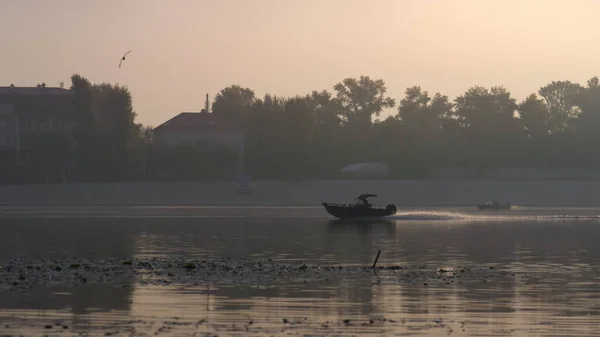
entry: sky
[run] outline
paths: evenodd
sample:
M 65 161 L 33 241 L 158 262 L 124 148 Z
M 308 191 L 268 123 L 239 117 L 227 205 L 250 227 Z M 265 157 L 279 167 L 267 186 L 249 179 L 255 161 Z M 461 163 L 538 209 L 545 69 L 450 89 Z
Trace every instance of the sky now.
M 70 75 L 77 73 L 96 83 L 106 82 L 125 85 L 131 90 L 138 123 L 156 126 L 183 111 L 198 111 L 203 108 L 206 93 L 212 98 L 224 87 L 234 84 L 252 88 L 259 97 L 267 93 L 288 96 L 326 89 L 332 91 L 335 84 L 348 77 L 368 76 L 386 81 L 389 95 L 399 101 L 408 86 L 418 85 L 431 93 L 439 92 L 453 98 L 475 85 L 489 86 L 504 85 L 519 101 L 553 80 L 569 80 L 584 84 L 590 78 L 600 74 L 600 28 L 597 22 L 600 4 L 597 0 L 220 0 L 3 0 L 0 4 L 0 85 L 32 86 L 44 82 L 47 86 L 70 85 Z M 122 67 L 118 67 L 120 56 L 132 49 Z

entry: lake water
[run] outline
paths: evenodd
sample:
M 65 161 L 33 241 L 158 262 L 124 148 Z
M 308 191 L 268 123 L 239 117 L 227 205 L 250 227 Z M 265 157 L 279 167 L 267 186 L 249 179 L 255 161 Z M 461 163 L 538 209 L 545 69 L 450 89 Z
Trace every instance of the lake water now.
M 336 222 L 320 207 L 0 207 L 0 260 L 49 258 L 124 259 L 183 256 L 197 258 L 246 257 L 279 261 L 300 261 L 315 265 L 369 266 L 380 249 L 379 266 L 431 266 L 446 268 L 475 265 L 506 270 L 511 274 L 508 280 L 483 282 L 457 282 L 439 285 L 405 284 L 378 279 L 377 273 L 345 278 L 332 283 L 291 282 L 283 285 L 201 284 L 197 286 L 141 286 L 132 280 L 129 285 L 95 284 L 70 288 L 39 286 L 29 290 L 0 291 L 0 335 L 122 335 L 126 336 L 159 335 L 185 336 L 224 335 L 298 335 L 499 336 L 597 336 L 600 332 L 600 244 L 600 208 L 578 208 L 518 207 L 511 211 L 482 212 L 465 207 L 400 208 L 397 215 L 384 222 Z

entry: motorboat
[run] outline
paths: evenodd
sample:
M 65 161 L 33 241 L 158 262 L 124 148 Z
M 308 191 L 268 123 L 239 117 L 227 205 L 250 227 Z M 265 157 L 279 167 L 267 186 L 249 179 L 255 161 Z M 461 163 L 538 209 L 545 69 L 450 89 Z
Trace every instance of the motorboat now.
M 339 219 L 358 218 L 362 218 L 383 217 L 396 214 L 397 210 L 396 206 L 392 204 L 388 204 L 385 208 L 373 207 L 369 200 L 370 198 L 379 196 L 376 194 L 361 194 L 349 204 L 343 204 L 323 202 L 322 203 L 328 213 Z
M 512 205 L 510 203 L 502 204 L 497 201 L 490 201 L 484 204 L 479 204 L 477 205 L 479 210 L 506 210 L 511 209 Z

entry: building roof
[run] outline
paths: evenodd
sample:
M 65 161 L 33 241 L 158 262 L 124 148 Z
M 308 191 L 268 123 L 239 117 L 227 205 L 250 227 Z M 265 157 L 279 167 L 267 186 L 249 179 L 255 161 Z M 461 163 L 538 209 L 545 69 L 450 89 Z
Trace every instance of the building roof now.
M 43 95 L 41 94 L 50 95 L 69 95 L 74 93 L 70 90 L 66 89 L 57 87 L 27 87 L 5 86 L 0 86 L 0 94 L 7 94 L 30 95 Z
M 0 87 L 0 104 L 5 106 L 10 105 L 9 109 L 20 116 L 31 118 L 45 118 L 50 117 L 54 118 L 71 119 L 75 118 L 76 114 L 75 107 L 73 103 L 73 92 L 67 89 L 51 87 L 16 87 L 11 86 L 7 87 Z
M 154 133 L 167 132 L 204 132 L 208 131 L 217 132 L 230 132 L 241 131 L 238 127 L 221 119 L 217 116 L 211 113 L 208 113 L 204 112 L 183 112 L 170 119 L 152 130 Z

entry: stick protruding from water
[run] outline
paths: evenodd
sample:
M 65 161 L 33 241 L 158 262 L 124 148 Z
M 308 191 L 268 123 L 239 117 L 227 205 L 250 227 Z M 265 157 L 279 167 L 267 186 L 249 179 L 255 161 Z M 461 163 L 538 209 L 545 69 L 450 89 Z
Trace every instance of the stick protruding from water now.
M 378 252 L 373 263 L 372 268 L 373 270 L 375 267 L 381 252 L 381 250 L 378 250 Z

